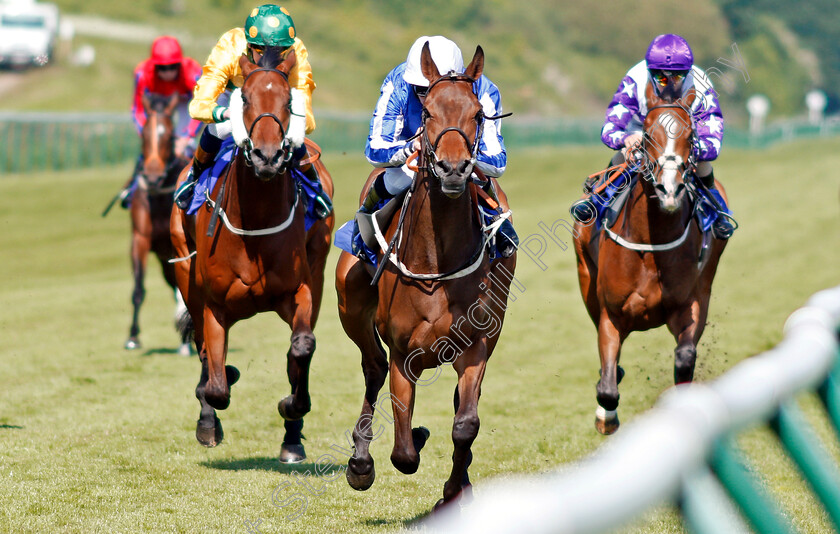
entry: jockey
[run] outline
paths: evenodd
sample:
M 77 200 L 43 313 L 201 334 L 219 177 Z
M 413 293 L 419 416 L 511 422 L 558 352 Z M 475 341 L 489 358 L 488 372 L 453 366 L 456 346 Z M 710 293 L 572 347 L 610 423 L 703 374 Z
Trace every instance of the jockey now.
M 715 189 L 715 179 L 711 162 L 717 158 L 720 150 L 724 127 L 722 114 L 717 95 L 710 80 L 703 70 L 694 65 L 692 51 L 684 38 L 675 34 L 664 34 L 656 37 L 651 43 L 643 60 L 630 69 L 623 79 L 607 110 L 605 122 L 601 132 L 601 138 L 604 144 L 617 151 L 610 162 L 611 167 L 625 162 L 628 153 L 640 147 L 642 140 L 642 128 L 647 112 L 645 93 L 646 85 L 650 83 L 658 96 L 668 99 L 679 99 L 695 88 L 697 95 L 691 109 L 692 123 L 696 140 L 692 148 L 692 155 L 696 161 L 695 175 L 707 190 L 715 190 L 711 201 L 720 212 L 729 213 L 725 203 Z M 584 223 L 591 221 L 591 202 L 588 197 L 574 203 L 570 211 L 575 219 Z M 715 238 L 728 239 L 735 229 L 728 217 L 718 215 L 712 228 Z M 595 179 L 585 183 L 585 191 L 590 191 Z
M 183 56 L 181 47 L 177 39 L 168 35 L 156 38 L 152 44 L 150 57 L 138 64 L 134 71 L 135 82 L 132 109 L 132 117 L 140 135 L 147 119 L 143 103 L 144 94 L 153 94 L 169 97 L 174 94 L 179 94 L 179 101 L 176 109 L 175 156 L 180 159 L 187 159 L 195 143 L 195 138 L 201 126 L 200 122 L 189 117 L 188 104 L 192 96 L 194 87 L 201 73 L 201 67 L 194 59 Z M 121 204 L 124 208 L 128 206 L 132 185 L 143 164 L 142 153 L 130 179 L 120 195 Z
M 379 201 L 392 198 L 409 188 L 416 174 L 405 165 L 408 156 L 420 149 L 420 139 L 414 135 L 421 130 L 423 102 L 430 83 L 422 74 L 420 61 L 423 45 L 428 42 L 432 58 L 440 73 L 463 73 L 465 68 L 461 51 L 455 43 L 441 36 L 423 36 L 416 40 L 409 51 L 406 61 L 396 66 L 385 78 L 370 124 L 370 130 L 365 149 L 366 158 L 374 166 L 385 170 L 375 178 L 359 211 L 370 214 Z M 506 154 L 499 120 L 485 120 L 483 127 L 475 166 L 488 177 L 500 177 L 506 168 Z M 494 83 L 483 75 L 473 84 L 473 90 L 482 105 L 485 116 L 494 117 L 502 113 L 500 92 Z M 508 219 L 499 230 L 499 251 L 505 258 L 513 254 L 518 245 L 518 239 Z M 497 197 L 490 180 L 483 183 L 474 175 L 491 197 Z
M 189 106 L 190 115 L 194 118 L 210 124 L 202 133 L 189 176 L 176 193 L 176 202 L 184 210 L 190 202 L 191 191 L 200 174 L 212 164 L 221 147 L 222 140 L 232 134 L 228 104 L 231 90 L 244 84 L 244 79 L 238 60 L 244 54 L 254 63 L 260 60 L 266 47 L 281 47 L 281 57 L 285 57 L 293 49 L 297 60 L 287 77 L 291 90 L 291 107 L 305 112 L 298 115 L 292 115 L 287 136 L 296 143 L 293 159 L 298 162 L 305 158 L 307 152 L 303 141 L 305 134 L 311 133 L 316 125 L 312 108 L 311 95 L 316 86 L 314 81 L 306 47 L 297 36 L 293 20 L 285 8 L 272 4 L 264 4 L 252 10 L 245 21 L 244 27 L 236 27 L 223 34 L 210 54 L 195 88 L 194 97 Z M 320 182 L 314 165 L 308 164 L 299 168 L 314 183 Z

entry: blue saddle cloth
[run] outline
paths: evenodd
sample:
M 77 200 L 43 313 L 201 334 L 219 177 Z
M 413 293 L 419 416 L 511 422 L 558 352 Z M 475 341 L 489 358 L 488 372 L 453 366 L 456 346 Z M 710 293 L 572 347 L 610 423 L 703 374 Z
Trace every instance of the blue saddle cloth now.
M 372 250 L 363 240 L 358 228 L 358 225 L 354 218 L 346 222 L 336 231 L 334 241 L 335 246 L 352 254 L 375 268 L 378 267 L 378 260 L 377 251 Z M 496 216 L 499 214 L 499 210 L 492 210 L 486 206 L 482 206 L 485 226 L 491 224 Z M 488 249 L 489 256 L 492 261 L 499 257 L 495 246 L 489 246 Z M 389 200 L 381 200 L 374 206 L 374 211 L 381 209 Z
M 191 203 L 187 210 L 187 214 L 191 215 L 196 213 L 201 206 L 206 202 L 207 191 L 212 191 L 218 181 L 236 154 L 236 146 L 231 138 L 226 138 L 213 164 L 201 174 L 195 186 Z M 313 182 L 307 177 L 295 166 L 291 170 L 292 176 L 295 180 L 306 204 L 305 221 L 305 229 L 308 230 L 319 219 L 316 214 L 315 209 L 316 198 L 324 193 L 320 182 Z
M 710 196 L 714 198 L 726 214 L 732 215 L 731 211 L 717 189 L 709 189 L 701 186 L 694 188 L 699 194 L 695 200 L 696 204 L 695 215 L 699 226 L 703 232 L 709 232 L 717 218 L 721 216 Z M 596 230 L 601 230 L 606 214 L 618 193 L 624 188 L 632 176 L 627 172 L 623 172 L 621 176 L 615 179 L 598 195 L 592 195 L 591 199 L 596 208 L 597 213 L 595 226 Z

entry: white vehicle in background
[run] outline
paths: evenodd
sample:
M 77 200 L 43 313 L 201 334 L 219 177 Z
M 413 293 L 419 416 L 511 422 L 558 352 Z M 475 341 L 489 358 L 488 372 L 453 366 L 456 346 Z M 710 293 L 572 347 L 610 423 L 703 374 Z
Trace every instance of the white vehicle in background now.
M 39 3 L 28 0 L 0 0 L 0 66 L 11 67 L 42 66 L 46 64 L 52 59 L 57 39 L 59 24 L 59 15 L 57 5 L 49 3 Z

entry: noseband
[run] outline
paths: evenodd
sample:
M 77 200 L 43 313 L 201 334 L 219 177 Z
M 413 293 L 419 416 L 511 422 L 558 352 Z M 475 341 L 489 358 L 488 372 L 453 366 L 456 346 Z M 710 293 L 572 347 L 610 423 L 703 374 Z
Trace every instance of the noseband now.
M 266 118 L 271 118 L 279 126 L 282 138 L 280 148 L 283 155 L 281 167 L 278 174 L 284 173 L 288 164 L 292 158 L 291 143 L 286 136 L 286 131 L 279 117 L 272 113 L 267 112 L 258 115 L 249 128 L 246 146 L 242 149 L 247 166 L 254 166 L 251 157 L 251 153 L 254 148 L 253 143 L 251 139 L 253 131 L 259 120 Z M 243 84 L 243 89 L 249 78 L 255 73 L 262 71 L 275 73 L 281 75 L 288 84 L 288 74 L 274 68 L 261 67 L 254 70 L 245 77 Z M 291 114 L 291 96 L 286 106 Z

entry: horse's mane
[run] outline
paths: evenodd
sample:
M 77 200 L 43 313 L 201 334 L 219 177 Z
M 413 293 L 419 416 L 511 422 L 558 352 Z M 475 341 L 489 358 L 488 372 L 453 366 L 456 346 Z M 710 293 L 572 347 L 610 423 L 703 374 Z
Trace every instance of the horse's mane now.
M 283 60 L 282 54 L 285 49 L 277 46 L 269 46 L 265 48 L 263 55 L 258 62 L 258 66 L 264 68 L 270 68 L 275 69 Z

